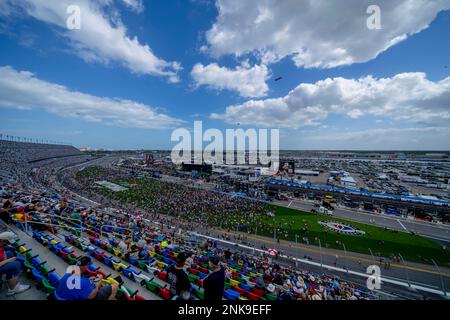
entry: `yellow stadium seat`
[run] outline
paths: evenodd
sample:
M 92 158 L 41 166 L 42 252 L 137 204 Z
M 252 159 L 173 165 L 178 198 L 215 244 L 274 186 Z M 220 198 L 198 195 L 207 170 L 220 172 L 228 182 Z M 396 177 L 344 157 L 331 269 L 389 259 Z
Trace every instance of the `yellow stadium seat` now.
M 240 282 L 236 280 L 233 279 L 229 279 L 229 282 L 234 286 L 239 286 Z
M 119 282 L 118 282 L 114 279 L 110 277 L 106 279 L 102 279 L 102 282 L 105 284 L 115 284 L 119 286 Z
M 18 249 L 19 252 L 21 253 L 26 251 L 27 250 L 24 246 L 20 246 Z
M 117 263 L 113 261 L 111 261 L 115 270 L 118 272 L 120 272 L 121 268 L 121 267 L 126 269 L 127 267 L 126 265 L 121 262 Z

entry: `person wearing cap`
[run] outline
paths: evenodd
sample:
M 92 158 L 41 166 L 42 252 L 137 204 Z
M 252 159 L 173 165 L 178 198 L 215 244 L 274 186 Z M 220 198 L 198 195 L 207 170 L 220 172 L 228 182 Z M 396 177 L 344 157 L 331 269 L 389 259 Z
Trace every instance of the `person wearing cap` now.
M 180 252 L 176 258 L 176 264 L 170 266 L 167 272 L 168 277 L 168 281 L 170 288 L 170 293 L 175 297 L 172 299 L 181 300 L 187 300 L 191 299 L 190 288 L 191 290 L 191 285 L 188 277 L 186 273 L 183 269 L 186 260 L 188 256 L 185 252 Z
M 209 264 L 214 268 L 212 272 L 206 276 L 203 280 L 204 294 L 204 300 L 213 301 L 221 300 L 224 292 L 225 272 L 223 268 L 220 264 L 220 257 L 216 256 L 212 256 L 209 260 Z
M 79 268 L 79 274 L 77 275 L 76 268 L 70 268 L 62 278 L 56 290 L 55 294 L 59 299 L 68 300 L 113 300 L 118 290 L 118 286 L 114 284 L 102 285 L 101 276 L 97 278 L 88 278 L 86 271 L 92 262 L 91 258 L 88 256 L 84 256 L 79 259 L 76 266 Z M 79 277 L 78 281 L 74 280 L 78 275 Z
M 285 282 L 280 290 L 279 296 L 279 300 L 284 301 L 295 300 L 294 296 L 292 294 L 291 290 L 292 286 L 290 282 L 288 282 L 289 280 L 286 282 Z
M 271 294 L 274 294 L 275 290 L 276 289 L 274 284 L 270 283 L 266 288 L 267 292 Z
M 19 261 L 17 261 L 14 255 L 14 250 L 7 245 L 14 242 L 15 236 L 13 232 L 7 231 L 4 232 L 0 233 L 0 276 L 6 273 L 6 278 L 8 286 L 7 296 L 9 296 L 23 292 L 29 289 L 31 287 L 28 285 L 24 285 L 19 283 L 18 278 L 21 272 L 21 266 Z

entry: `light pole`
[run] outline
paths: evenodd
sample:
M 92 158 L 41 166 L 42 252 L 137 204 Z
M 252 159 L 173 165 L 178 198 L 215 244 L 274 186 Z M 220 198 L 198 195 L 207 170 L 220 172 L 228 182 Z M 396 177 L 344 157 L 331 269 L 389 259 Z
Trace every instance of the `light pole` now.
M 276 246 L 276 228 L 274 228 L 274 246 Z
M 443 277 L 437 264 L 434 260 L 435 259 L 431 259 L 431 260 L 436 267 L 438 271 L 440 278 L 443 292 L 445 297 L 447 296 L 447 295 L 444 282 Z
M 319 242 L 320 258 L 320 263 L 322 270 L 323 268 L 323 264 L 322 251 L 321 242 L 319 237 L 318 242 Z
M 344 252 L 345 259 L 346 263 L 345 261 L 345 267 L 348 274 L 347 258 L 347 252 L 346 247 L 344 243 L 341 244 L 343 244 Z
M 295 266 L 298 267 L 298 257 L 299 259 L 298 250 L 298 236 L 299 235 L 295 234 L 295 238 L 296 246 L 295 250 L 296 254 L 295 253 L 296 257 L 295 262 Z
M 257 225 L 255 228 L 255 242 L 253 250 L 253 255 L 255 255 L 256 248 L 257 244 Z
M 399 255 L 405 268 L 406 279 L 407 279 L 408 284 L 409 288 L 411 288 L 411 284 L 409 278 L 409 273 L 404 260 L 401 254 L 399 252 Z
M 368 248 L 372 257 L 374 264 L 376 264 L 376 261 L 373 254 L 372 250 L 369 248 Z

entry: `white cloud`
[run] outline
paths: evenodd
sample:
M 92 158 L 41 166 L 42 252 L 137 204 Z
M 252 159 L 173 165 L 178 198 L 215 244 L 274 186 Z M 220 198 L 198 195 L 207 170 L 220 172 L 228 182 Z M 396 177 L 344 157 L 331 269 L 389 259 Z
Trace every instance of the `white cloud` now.
M 132 10 L 138 13 L 141 13 L 144 9 L 143 0 L 121 0 L 124 4 Z
M 220 67 L 216 62 L 205 66 L 199 63 L 194 66 L 191 72 L 191 75 L 197 86 L 205 85 L 212 88 L 220 90 L 233 90 L 239 92 L 240 95 L 244 97 L 261 97 L 266 95 L 268 90 L 268 85 L 265 83 L 269 76 L 269 69 L 264 65 L 254 65 L 252 68 L 246 61 L 234 69 L 229 69 L 225 67 Z
M 308 0 L 216 0 L 219 14 L 215 23 L 205 35 L 211 54 L 217 56 L 232 54 L 238 56 L 248 53 L 256 53 L 264 63 L 274 62 L 289 55 L 298 67 L 313 68 L 311 67 L 327 68 L 369 61 L 390 47 L 427 27 L 439 11 L 450 8 L 450 0 L 399 0 L 395 1 L 387 0 L 375 1 L 381 10 L 381 30 L 369 30 L 366 23 L 369 16 L 366 12 L 368 6 L 375 3 L 367 0 L 326 1 Z
M 156 108 L 131 100 L 95 96 L 77 91 L 73 91 L 61 85 L 38 79 L 35 75 L 27 71 L 18 71 L 9 66 L 0 67 L 0 107 L 9 107 L 23 109 L 39 108 L 63 117 L 74 118 L 90 122 L 94 122 L 123 127 L 146 128 L 162 129 L 178 126 L 183 121 L 158 112 Z
M 299 128 L 308 125 L 317 125 L 331 114 L 347 115 L 351 118 L 357 118 L 364 115 L 383 116 L 390 117 L 394 119 L 418 122 L 450 121 L 450 77 L 436 82 L 428 80 L 425 73 L 400 73 L 391 78 L 376 78 L 369 76 L 360 79 L 330 78 L 313 83 L 302 83 L 283 97 L 271 99 L 257 100 L 251 100 L 239 105 L 228 106 L 223 114 L 212 113 L 211 118 L 216 119 L 221 119 L 228 123 L 235 123 L 248 124 L 269 127 Z
M 111 0 L 99 0 L 95 1 L 83 0 L 66 0 L 50 1 L 28 0 L 6 0 L 10 8 L 20 7 L 22 11 L 36 19 L 57 27 L 60 33 L 69 40 L 68 44 L 74 52 L 85 60 L 104 63 L 117 62 L 136 74 L 164 76 L 168 78 L 170 82 L 179 82 L 177 72 L 182 68 L 178 62 L 168 62 L 157 57 L 147 44 L 143 44 L 135 37 L 129 37 L 127 27 L 121 22 L 119 13 L 112 7 Z M 69 16 L 66 11 L 69 5 L 79 5 L 81 13 L 81 30 L 67 30 L 66 21 Z M 1 14 L 11 14 L 12 10 L 4 10 Z

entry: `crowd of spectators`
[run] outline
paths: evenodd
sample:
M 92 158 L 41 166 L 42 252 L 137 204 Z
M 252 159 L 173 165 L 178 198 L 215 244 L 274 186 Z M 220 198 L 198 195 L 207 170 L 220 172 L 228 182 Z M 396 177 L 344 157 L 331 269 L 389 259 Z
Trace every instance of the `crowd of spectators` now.
M 268 255 L 257 256 L 238 252 L 231 252 L 229 248 L 220 246 L 217 241 L 198 244 L 182 240 L 181 231 L 196 230 L 200 227 L 218 226 L 230 229 L 240 228 L 250 225 L 268 211 L 264 204 L 216 192 L 201 190 L 154 180 L 147 180 L 134 192 L 114 198 L 93 188 L 95 181 L 105 179 L 112 181 L 122 179 L 132 183 L 127 174 L 113 170 L 100 170 L 94 175 L 75 175 L 73 170 L 61 172 L 61 168 L 89 159 L 83 154 L 71 154 L 71 147 L 33 145 L 26 151 L 24 144 L 19 148 L 12 142 L 1 141 L 1 145 L 2 170 L 10 175 L 0 180 L 0 219 L 9 225 L 16 221 L 29 223 L 35 230 L 56 233 L 59 229 L 50 225 L 55 216 L 89 222 L 95 226 L 107 225 L 136 231 L 122 239 L 118 245 L 125 257 L 130 255 L 141 260 L 150 260 L 149 252 L 170 248 L 179 252 L 175 264 L 167 269 L 170 290 L 177 299 L 193 299 L 190 283 L 186 279 L 188 270 L 197 258 L 208 262 L 211 272 L 203 279 L 204 299 L 217 300 L 223 298 L 226 281 L 234 276 L 231 265 L 254 269 L 260 274 L 254 288 L 273 296 L 278 300 L 293 300 L 366 299 L 373 298 L 370 292 L 332 275 L 318 274 L 274 263 Z M 6 273 L 11 294 L 29 289 L 18 282 L 19 272 L 14 264 L 14 258 L 7 248 L 8 235 L 2 235 L 0 258 L 1 273 Z M 72 197 L 72 191 L 98 200 L 102 205 L 89 207 Z M 161 237 L 160 243 L 145 243 L 141 236 L 150 229 Z M 107 299 L 113 296 L 112 291 L 102 293 Z M 86 298 L 97 296 L 90 291 Z M 31 166 L 26 163 L 41 159 Z M 60 178 L 64 183 L 64 188 L 59 182 Z M 53 148 L 64 149 L 53 152 Z
M 78 193 L 99 202 L 117 206 L 129 205 L 128 209 L 135 210 L 144 209 L 147 215 L 151 216 L 159 214 L 164 214 L 184 220 L 188 224 L 219 227 L 230 230 L 249 230 L 252 226 L 259 225 L 261 231 L 263 227 L 261 220 L 271 209 L 264 203 L 209 190 L 200 189 L 174 183 L 166 182 L 154 179 L 133 179 L 129 173 L 113 169 L 107 170 L 100 168 L 87 168 L 85 173 L 81 172 L 66 178 L 64 185 Z M 95 182 L 100 180 L 115 181 L 125 181 L 134 186 L 130 191 L 119 193 L 114 193 L 96 186 Z
M 108 225 L 135 231 L 129 231 L 118 245 L 125 254 L 135 254 L 137 246 L 139 249 L 136 257 L 145 259 L 145 252 L 161 250 L 168 247 L 174 250 L 182 250 L 177 257 L 177 263 L 167 269 L 170 289 L 178 299 L 193 299 L 186 273 L 191 266 L 193 259 L 207 259 L 212 269 L 209 275 L 204 279 L 205 299 L 216 300 L 222 297 L 224 291 L 223 284 L 226 278 L 233 277 L 230 265 L 233 264 L 254 269 L 261 275 L 255 284 L 256 288 L 274 296 L 279 300 L 318 300 L 365 299 L 374 298 L 367 290 L 360 288 L 333 275 L 319 274 L 280 265 L 271 261 L 267 255 L 261 256 L 248 255 L 241 252 L 232 252 L 226 247 L 221 248 L 216 241 L 203 242 L 199 245 L 194 245 L 188 241 L 177 240 L 175 245 L 175 233 L 178 226 L 165 227 L 160 223 L 156 226 L 141 215 L 134 215 L 120 210 L 110 211 L 113 209 L 102 207 L 91 208 L 85 207 L 79 207 L 77 203 L 72 203 L 66 198 L 59 195 L 40 194 L 17 189 L 12 185 L 3 185 L 1 198 L 2 208 L 2 218 L 11 223 L 6 217 L 23 221 L 28 220 L 32 226 L 34 221 L 44 224 L 51 221 L 51 215 L 71 218 L 86 222 L 94 226 Z M 161 242 L 155 244 L 143 242 L 141 237 L 147 230 L 151 230 L 159 235 Z M 45 231 L 58 232 L 50 227 L 43 226 Z

